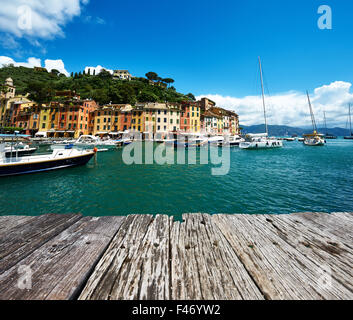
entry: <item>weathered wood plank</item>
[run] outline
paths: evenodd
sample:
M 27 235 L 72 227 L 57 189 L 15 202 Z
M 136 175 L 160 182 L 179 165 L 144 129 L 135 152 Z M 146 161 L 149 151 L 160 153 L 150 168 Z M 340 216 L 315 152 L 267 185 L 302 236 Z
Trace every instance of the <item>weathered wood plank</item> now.
M 335 236 L 325 233 L 308 223 L 304 224 L 295 221 L 294 216 L 292 217 L 285 215 L 275 216 L 277 215 L 258 216 L 255 218 L 261 220 L 263 224 L 267 224 L 267 227 L 273 228 L 273 232 L 278 234 L 282 239 L 302 253 L 317 265 L 318 270 L 322 269 L 323 273 L 326 270 L 341 284 L 353 292 L 353 250 L 345 244 L 346 241 Z
M 31 220 L 35 219 L 35 217 L 31 216 L 0 216 L 0 238 L 12 231 L 11 230 L 11 229 L 20 225 L 27 223 Z
M 120 299 L 159 300 L 169 300 L 169 237 L 170 233 L 169 216 L 157 215 L 151 224 L 150 224 L 145 236 L 142 239 L 138 251 L 132 256 L 130 261 L 121 271 L 119 276 L 113 285 L 111 293 L 111 299 Z
M 76 222 L 83 217 L 80 215 L 60 215 L 50 214 L 35 217 L 15 226 L 9 230 L 10 232 L 1 236 L 0 241 L 0 274 L 9 269 L 21 260 L 29 255 L 42 245 Z
M 102 217 L 98 218 L 88 217 L 84 217 L 58 235 L 54 238 L 44 244 L 31 254 L 15 265 L 9 270 L 0 275 L 0 286 L 1 288 L 0 299 L 24 299 L 28 300 L 45 299 L 70 299 L 74 297 L 81 288 L 111 240 L 125 218 L 121 217 Z M 20 289 L 18 285 L 19 277 L 21 276 L 18 272 L 22 266 L 31 271 L 31 289 L 27 290 Z
M 323 232 L 328 235 L 333 235 L 342 239 L 345 239 L 347 245 L 353 245 L 353 239 L 352 228 L 353 218 L 351 215 L 347 218 L 348 216 L 342 213 L 333 214 L 321 213 L 296 213 L 287 216 L 296 221 L 301 221 L 305 225 L 312 226 L 317 229 L 321 230 Z
M 212 218 L 222 231 L 261 290 L 265 295 L 267 299 L 348 299 L 352 297 L 351 292 L 334 279 L 331 279 L 332 286 L 327 286 L 322 279 L 322 269 L 295 248 L 282 239 L 272 227 L 271 228 L 256 216 L 238 215 L 217 215 Z
M 183 215 L 186 232 L 182 239 L 181 244 L 187 244 L 182 247 L 177 244 L 172 245 L 172 252 L 176 258 L 176 262 L 172 263 L 172 300 L 185 299 L 199 299 L 216 300 L 229 299 L 233 300 L 248 299 L 263 299 L 263 296 L 227 241 L 216 225 L 212 221 L 210 215 L 193 214 Z
M 79 299 L 84 300 L 135 299 L 139 298 L 139 286 L 137 281 L 128 282 L 130 272 L 137 271 L 131 269 L 132 262 L 143 244 L 143 239 L 145 238 L 150 225 L 153 221 L 152 215 L 131 215 L 126 218 L 122 225 L 98 264 L 80 295 Z M 124 295 L 127 291 L 127 296 Z M 136 274 L 135 281 L 137 276 Z

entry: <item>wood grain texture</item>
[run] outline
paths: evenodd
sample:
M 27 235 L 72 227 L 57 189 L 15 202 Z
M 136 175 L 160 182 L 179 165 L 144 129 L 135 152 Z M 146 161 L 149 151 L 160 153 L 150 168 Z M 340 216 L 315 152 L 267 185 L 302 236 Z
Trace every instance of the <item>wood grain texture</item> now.
M 144 240 L 148 230 L 153 221 L 152 215 L 132 215 L 127 217 L 102 258 L 98 264 L 79 297 L 79 299 L 86 300 L 86 299 L 101 300 L 135 299 L 139 298 L 139 283 L 141 272 L 141 262 L 137 262 L 137 255 L 142 252 L 146 246 Z
M 172 261 L 171 278 L 171 291 L 173 300 L 197 300 L 201 299 L 214 300 L 219 300 L 228 299 L 232 300 L 249 299 L 263 299 L 263 296 L 254 282 L 219 229 L 212 221 L 210 215 L 200 214 L 183 215 L 184 224 L 175 223 L 173 227 L 171 242 Z
M 27 219 L 19 216 L 21 223 L 10 228 L 5 228 L 9 231 L 0 237 L 0 274 L 11 268 L 13 266 L 36 250 L 45 243 L 62 232 L 77 221 L 83 217 L 79 215 L 58 215 L 50 214 Z M 13 225 L 12 219 L 9 225 Z
M 84 217 L 77 215 L 47 215 L 35 217 L 0 217 L 0 299 L 48 299 L 115 300 L 119 299 L 162 300 L 208 300 L 309 299 L 353 299 L 353 213 L 300 213 L 288 215 L 209 215 L 199 214 L 183 214 L 183 223 L 165 215 L 132 215 L 124 217 Z M 25 270 L 31 272 L 31 289 L 21 288 Z
M 320 264 L 323 260 L 318 260 L 318 256 L 309 258 L 294 245 L 289 243 L 287 235 L 294 231 L 286 225 L 277 228 L 263 216 L 253 215 L 254 216 L 240 215 L 217 215 L 212 217 L 229 241 L 244 265 L 255 281 L 267 299 L 348 299 L 352 298 L 352 292 L 334 278 L 330 278 L 330 285 L 327 285 L 327 278 L 325 274 L 325 268 Z M 304 234 L 306 230 L 302 229 L 300 233 Z M 346 280 L 350 281 L 348 277 Z
M 258 219 L 280 237 L 294 248 L 312 261 L 317 267 L 319 273 L 329 272 L 334 279 L 340 283 L 340 286 L 346 287 L 353 292 L 353 250 L 351 247 L 352 243 L 348 243 L 345 237 L 339 237 L 322 231 L 309 223 L 303 223 L 297 220 L 295 214 L 291 215 L 267 215 L 255 217 Z M 353 231 L 353 224 L 351 224 L 351 234 Z
M 72 299 L 81 288 L 106 248 L 115 234 L 118 230 L 124 218 L 120 217 L 104 217 L 98 218 L 86 217 L 79 220 L 63 231 L 57 236 L 45 243 L 32 253 L 5 272 L 0 275 L 0 299 L 28 299 L 32 300 L 43 299 Z M 30 268 L 31 272 L 31 289 L 25 290 L 19 288 L 19 282 L 21 275 L 20 267 Z

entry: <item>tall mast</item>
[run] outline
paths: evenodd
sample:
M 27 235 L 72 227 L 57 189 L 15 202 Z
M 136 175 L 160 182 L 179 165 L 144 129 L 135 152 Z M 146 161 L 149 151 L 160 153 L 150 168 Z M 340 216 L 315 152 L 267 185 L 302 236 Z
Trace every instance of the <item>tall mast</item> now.
M 351 113 L 351 104 L 349 104 L 349 116 L 350 126 L 350 130 L 351 136 L 353 136 L 352 129 Z
M 310 111 L 311 117 L 313 128 L 313 129 L 317 134 L 317 128 L 313 112 L 312 107 L 310 100 L 310 99 L 308 91 L 307 90 L 307 95 Z
M 327 136 L 328 134 L 327 123 L 326 119 L 325 110 L 324 112 L 324 118 L 325 132 Z
M 260 73 L 261 81 L 262 95 L 263 107 L 264 111 L 264 115 L 265 125 L 266 133 L 268 136 L 268 129 L 266 113 L 265 99 L 264 88 L 263 81 L 263 77 L 261 61 L 260 57 L 258 57 L 259 61 Z

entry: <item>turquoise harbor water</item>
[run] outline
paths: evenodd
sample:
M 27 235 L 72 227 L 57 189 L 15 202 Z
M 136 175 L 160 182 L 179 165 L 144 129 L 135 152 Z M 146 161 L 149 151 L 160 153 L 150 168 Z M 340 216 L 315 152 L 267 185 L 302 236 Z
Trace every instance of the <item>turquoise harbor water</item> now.
M 324 212 L 343 211 L 353 211 L 353 142 L 341 140 L 328 141 L 326 147 L 305 147 L 301 142 L 285 142 L 284 149 L 250 151 L 246 151 L 235 148 L 230 149 L 231 164 L 229 174 L 222 176 L 211 176 L 211 169 L 215 165 L 125 165 L 122 160 L 122 150 L 99 153 L 97 165 L 92 160 L 87 166 L 14 177 L 0 178 L 0 215 L 36 215 L 48 213 L 80 213 L 88 215 L 165 214 L 179 216 L 183 213 L 196 212 L 219 213 L 286 213 L 306 211 L 320 211 Z

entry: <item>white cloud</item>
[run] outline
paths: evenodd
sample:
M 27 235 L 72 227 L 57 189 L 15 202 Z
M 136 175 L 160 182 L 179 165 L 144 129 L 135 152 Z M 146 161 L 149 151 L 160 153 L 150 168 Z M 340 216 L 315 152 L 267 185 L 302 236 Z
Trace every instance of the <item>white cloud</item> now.
M 41 61 L 41 59 L 31 57 L 27 59 L 27 62 L 17 62 L 11 58 L 9 57 L 4 56 L 0 56 L 0 68 L 4 66 L 2 65 L 12 64 L 17 67 L 19 66 L 28 67 L 26 68 L 40 67 L 42 66 Z M 44 66 L 49 72 L 53 69 L 55 69 L 59 71 L 67 76 L 69 76 L 69 74 L 66 70 L 64 64 L 64 63 L 61 59 L 55 60 L 46 59 L 45 62 L 45 66 Z
M 49 39 L 51 39 L 57 36 L 64 36 L 63 27 L 76 16 L 80 16 L 81 12 L 81 7 L 89 2 L 89 0 L 5 0 L 1 0 L 0 13 L 0 31 L 20 38 L 23 37 Z
M 323 112 L 326 112 L 327 123 L 329 127 L 338 126 L 345 127 L 347 119 L 348 107 L 348 103 L 353 102 L 353 93 L 351 93 L 351 83 L 341 81 L 337 81 L 330 84 L 317 88 L 310 95 L 316 120 L 318 126 L 322 126 L 323 122 Z M 266 96 L 266 101 L 268 120 L 269 124 L 276 125 L 303 126 L 311 126 L 311 121 L 306 93 L 294 91 L 275 95 L 270 97 Z M 216 94 L 199 95 L 197 98 L 207 97 L 216 102 L 218 106 L 234 111 L 239 114 L 240 122 L 244 125 L 264 124 L 263 115 L 262 100 L 260 96 L 249 96 L 240 98 L 236 97 L 224 96 Z
M 94 72 L 94 70 L 96 75 L 97 75 L 104 69 L 112 74 L 113 74 L 113 70 L 108 69 L 103 67 L 99 65 L 96 67 L 85 67 L 85 73 L 89 73 L 87 72 L 90 71 L 90 73 L 92 76 Z
M 8 64 L 12 64 L 17 67 L 20 66 L 31 68 L 36 67 L 41 67 L 41 59 L 39 59 L 32 57 L 27 59 L 27 62 L 17 62 L 11 58 L 9 57 L 4 56 L 0 56 L 0 68 L 4 65 Z
M 64 64 L 64 62 L 60 59 L 56 60 L 52 60 L 46 59 L 45 62 L 45 67 L 49 72 L 54 69 L 58 70 L 59 71 L 67 76 L 69 76 L 69 74 L 66 70 Z

